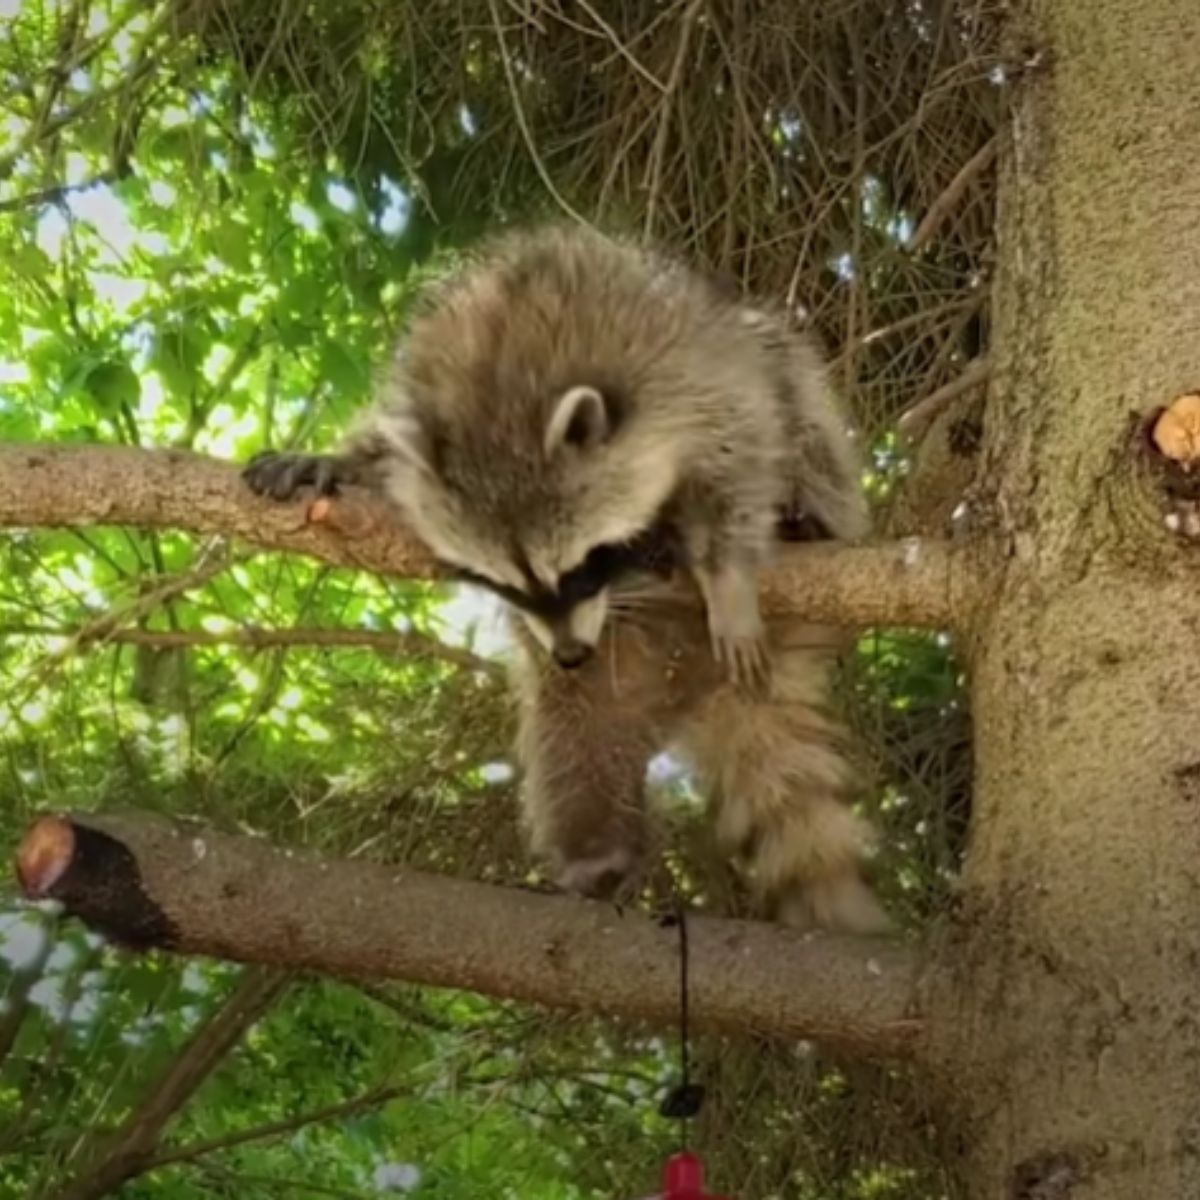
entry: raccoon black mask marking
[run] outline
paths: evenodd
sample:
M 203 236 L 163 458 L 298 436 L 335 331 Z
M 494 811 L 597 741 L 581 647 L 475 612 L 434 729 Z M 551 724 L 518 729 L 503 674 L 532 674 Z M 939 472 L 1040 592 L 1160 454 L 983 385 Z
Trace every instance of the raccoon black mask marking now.
M 559 628 L 577 605 L 630 577 L 642 572 L 668 578 L 678 564 L 675 536 L 665 519 L 633 540 L 595 546 L 579 565 L 561 576 L 555 589 L 546 588 L 528 567 L 524 565 L 525 589 L 510 586 L 466 568 L 446 564 L 450 576 L 481 587 L 500 597 L 518 609 L 540 619 L 551 628 Z M 590 655 L 592 648 L 572 641 L 556 658 L 560 665 L 572 668 L 581 665 Z

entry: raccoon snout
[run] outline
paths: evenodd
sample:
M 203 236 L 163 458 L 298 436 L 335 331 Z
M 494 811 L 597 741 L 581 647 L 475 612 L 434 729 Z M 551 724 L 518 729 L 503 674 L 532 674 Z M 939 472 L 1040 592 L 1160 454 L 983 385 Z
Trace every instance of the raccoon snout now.
M 590 657 L 593 651 L 592 647 L 583 642 L 576 639 L 565 639 L 555 643 L 552 655 L 556 663 L 563 668 L 573 670 L 583 665 Z

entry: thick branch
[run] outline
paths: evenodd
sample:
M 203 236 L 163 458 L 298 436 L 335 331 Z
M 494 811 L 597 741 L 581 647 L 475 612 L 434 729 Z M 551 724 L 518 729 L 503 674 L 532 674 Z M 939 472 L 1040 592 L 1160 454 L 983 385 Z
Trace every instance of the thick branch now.
M 436 571 L 431 557 L 382 502 L 350 492 L 332 505 L 280 504 L 254 496 L 241 481 L 237 467 L 184 451 L 0 444 L 0 527 L 76 526 L 111 524 L 236 536 L 261 546 L 304 553 L 333 563 L 396 576 L 432 577 Z M 964 552 L 933 541 L 920 544 L 788 547 L 764 582 L 763 604 L 769 613 L 793 612 L 811 619 L 847 625 L 907 624 L 939 628 L 965 623 L 974 589 Z
M 434 568 L 431 556 L 390 517 L 383 505 L 350 497 L 334 506 L 338 521 L 309 522 L 305 503 L 279 504 L 254 496 L 240 479 L 238 467 L 186 451 L 100 446 L 0 445 L 0 527 L 119 525 L 187 530 L 194 533 L 236 536 L 264 547 L 301 552 L 333 563 L 399 576 L 429 576 Z
M 254 839 L 142 816 L 86 815 L 42 818 L 29 830 L 19 852 L 17 871 L 26 896 L 58 899 L 68 911 L 124 944 L 309 970 L 345 977 L 400 979 L 574 1010 L 664 1022 L 678 1019 L 678 933 L 642 916 L 619 913 L 605 904 L 494 886 L 361 861 L 322 861 Z M 771 924 L 697 917 L 689 922 L 692 1010 L 698 1026 L 808 1038 L 867 1055 L 909 1054 L 921 1028 L 911 1011 L 915 968 L 908 951 L 886 942 L 799 934 Z

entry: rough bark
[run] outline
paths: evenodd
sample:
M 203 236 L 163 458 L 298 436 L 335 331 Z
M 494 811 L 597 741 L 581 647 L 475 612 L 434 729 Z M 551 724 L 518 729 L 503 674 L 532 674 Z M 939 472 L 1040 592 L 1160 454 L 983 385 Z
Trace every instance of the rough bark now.
M 1196 85 L 1197 10 L 1191 0 L 1079 0 L 1028 5 L 1025 14 L 1038 63 L 1020 83 L 1004 171 L 993 401 L 988 417 L 988 481 L 976 521 L 997 533 L 1006 566 L 973 638 L 973 701 L 977 736 L 973 839 L 964 872 L 963 902 L 940 950 L 949 973 L 930 996 L 929 1026 L 949 1109 L 961 1120 L 964 1174 L 971 1197 L 1023 1200 L 1191 1200 L 1200 1194 L 1200 1024 L 1195 1011 L 1200 949 L 1199 762 L 1200 668 L 1196 550 L 1175 540 L 1164 525 L 1161 503 L 1130 455 L 1129 410 L 1149 411 L 1196 383 L 1196 315 L 1200 310 L 1200 204 L 1187 167 L 1200 149 L 1200 90 Z
M 678 933 L 652 920 L 602 904 L 505 888 L 360 861 L 321 861 L 253 839 L 147 817 L 92 815 L 42 819 L 31 828 L 18 854 L 18 873 L 27 896 L 58 899 L 68 911 L 124 944 L 363 978 L 394 978 L 582 1011 L 668 1023 L 678 1019 Z M 802 935 L 762 922 L 689 918 L 691 1009 L 697 1027 L 773 1033 L 814 1040 L 865 1055 L 903 1056 L 912 1052 L 922 1028 L 912 1009 L 915 961 L 903 947 L 883 941 Z
M 256 497 L 240 480 L 238 467 L 184 451 L 123 448 L 0 444 L 0 527 L 75 526 L 114 524 L 234 536 L 267 548 L 300 552 L 335 564 L 403 577 L 433 577 L 436 564 L 386 505 L 354 492 L 316 511 L 305 500 L 284 505 Z M 964 620 L 977 587 L 969 552 L 937 541 L 911 541 L 860 546 L 825 545 L 787 548 L 763 584 L 763 607 L 769 613 L 798 613 L 817 621 L 866 626 L 883 624 L 949 628 Z

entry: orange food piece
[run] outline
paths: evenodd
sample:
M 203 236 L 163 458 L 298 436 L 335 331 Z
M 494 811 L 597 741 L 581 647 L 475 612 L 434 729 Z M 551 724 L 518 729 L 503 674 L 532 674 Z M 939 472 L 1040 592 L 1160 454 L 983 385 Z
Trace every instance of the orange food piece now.
M 1159 451 L 1166 457 L 1189 469 L 1200 463 L 1200 393 L 1187 393 L 1175 399 L 1158 417 L 1151 432 L 1152 440 Z

